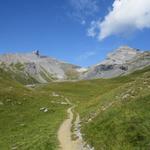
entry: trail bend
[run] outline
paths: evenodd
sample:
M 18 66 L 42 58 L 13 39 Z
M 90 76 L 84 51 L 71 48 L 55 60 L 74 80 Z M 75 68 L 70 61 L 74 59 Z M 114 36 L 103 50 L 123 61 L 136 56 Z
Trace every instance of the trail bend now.
M 65 120 L 64 121 L 61 125 L 58 131 L 58 138 L 60 145 L 60 146 L 59 150 L 94 150 L 87 146 L 85 146 L 85 143 L 83 141 L 82 136 L 80 136 L 81 134 L 79 130 L 76 130 L 76 131 L 79 135 L 79 136 L 76 140 L 72 140 L 72 132 L 71 128 L 72 130 L 73 120 L 74 116 L 72 111 L 74 107 L 73 105 L 72 107 L 71 107 L 67 110 L 68 116 L 69 117 Z M 79 128 L 78 127 L 80 122 L 79 116 L 78 114 L 74 123 L 75 127 Z

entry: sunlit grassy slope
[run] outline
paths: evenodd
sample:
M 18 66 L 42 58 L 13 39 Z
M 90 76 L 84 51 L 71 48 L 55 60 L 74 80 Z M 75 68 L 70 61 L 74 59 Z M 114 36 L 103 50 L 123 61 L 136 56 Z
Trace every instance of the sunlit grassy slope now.
M 141 150 L 139 149 L 145 150 L 149 149 L 150 145 L 150 67 L 141 70 L 127 76 L 110 79 L 102 79 L 74 82 L 52 83 L 47 85 L 43 85 L 33 89 L 28 89 L 17 82 L 10 79 L 8 75 L 1 71 L 0 76 L 0 148 L 4 150 L 14 148 L 21 150 L 54 150 L 58 148 L 57 134 L 58 128 L 66 115 L 65 111 L 69 106 L 51 102 L 64 101 L 63 96 L 71 100 L 72 103 L 76 104 L 76 109 L 75 111 L 79 113 L 81 118 L 82 130 L 85 140 L 90 144 L 95 147 L 95 150 Z M 43 107 L 48 107 L 49 111 L 45 113 L 39 109 Z M 61 96 L 57 97 L 52 96 L 52 92 L 58 93 Z
M 12 150 L 10 149 L 17 150 L 51 150 L 55 149 L 58 145 L 57 136 L 57 131 L 61 123 L 66 116 L 66 110 L 67 106 L 52 103 L 52 101 L 57 101 L 63 99 L 59 97 L 52 97 L 52 91 L 47 92 L 29 89 L 26 88 L 22 85 L 17 82 L 12 80 L 9 76 L 1 70 L 0 73 L 0 150 Z M 39 111 L 43 107 L 48 108 L 48 112 Z
M 81 122 L 85 140 L 93 146 L 94 146 L 96 150 L 129 150 L 140 149 L 145 150 L 149 149 L 150 145 L 150 67 L 141 70 L 136 72 L 130 75 L 107 80 L 101 79 L 96 80 L 75 82 L 65 83 L 54 83 L 43 88 L 46 91 L 54 89 L 58 92 L 65 95 L 71 99 L 76 105 L 76 111 L 80 114 L 82 122 Z

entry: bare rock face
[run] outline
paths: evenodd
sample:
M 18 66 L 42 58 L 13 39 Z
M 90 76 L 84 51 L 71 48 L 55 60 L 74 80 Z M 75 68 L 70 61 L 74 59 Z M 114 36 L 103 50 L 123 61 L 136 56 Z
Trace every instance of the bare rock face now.
M 40 56 L 39 50 L 36 50 L 32 52 L 34 54 L 38 56 Z
M 144 52 L 137 50 L 139 49 L 135 49 L 125 46 L 118 48 L 117 50 L 107 55 L 109 56 L 105 60 L 98 64 L 89 68 L 89 70 L 85 73 L 81 75 L 81 79 L 85 79 L 102 78 L 110 78 L 115 77 L 126 74 L 130 73 L 136 70 L 141 69 L 149 65 L 150 65 L 150 52 Z
M 119 65 L 126 63 L 126 62 L 131 60 L 139 54 L 141 53 L 139 50 L 135 49 L 125 46 L 118 48 L 117 50 L 113 52 L 108 54 L 108 56 L 106 60 L 100 63 L 101 64 L 109 65 L 110 64 L 112 65 L 117 64 L 121 64 Z
M 56 60 L 56 59 L 44 56 L 40 56 L 39 51 L 34 51 L 34 52 L 26 54 L 11 54 L 1 55 L 0 58 L 0 66 L 3 66 L 4 69 L 9 70 L 10 70 L 15 73 L 25 75 L 25 77 L 30 77 L 34 78 L 37 82 L 44 83 L 55 80 L 65 80 L 70 77 L 68 77 L 67 71 L 77 72 L 76 69 L 76 68 L 80 68 L 80 67 L 67 63 L 60 61 Z
M 46 83 L 50 81 L 74 80 L 102 78 L 110 78 L 119 76 L 127 74 L 150 65 L 150 51 L 144 51 L 144 52 L 125 46 L 123 46 L 114 51 L 115 52 L 110 53 L 106 59 L 100 63 L 87 69 L 88 68 L 82 68 L 78 66 L 67 63 L 50 57 L 42 56 L 41 56 L 39 51 L 38 50 L 31 52 L 33 53 L 21 54 L 10 54 L 0 55 L 0 68 L 4 69 L 6 71 L 10 71 L 8 72 L 12 74 L 12 76 L 20 80 L 28 80 L 30 84 L 32 80 L 35 82 L 42 83 Z

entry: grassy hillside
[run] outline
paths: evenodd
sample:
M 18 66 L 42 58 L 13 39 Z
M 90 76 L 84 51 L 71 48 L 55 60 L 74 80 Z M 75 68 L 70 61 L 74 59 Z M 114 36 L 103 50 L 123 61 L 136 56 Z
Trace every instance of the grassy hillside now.
M 143 72 L 137 72 L 128 77 L 133 78 L 133 81 L 122 85 L 117 88 L 111 90 L 110 92 L 102 94 L 101 96 L 97 98 L 98 102 L 96 107 L 96 111 L 94 111 L 94 115 L 91 113 L 94 117 L 89 123 L 83 125 L 83 132 L 85 133 L 85 137 L 89 143 L 94 146 L 96 150 L 104 149 L 121 150 L 119 149 L 128 150 L 134 150 L 141 149 L 145 150 L 149 149 L 150 145 L 150 125 L 149 127 L 150 121 L 150 74 L 149 70 L 143 70 Z M 92 103 L 89 107 L 93 107 Z
M 19 82 L 23 84 L 27 84 L 25 85 L 30 84 L 39 83 L 38 81 L 29 75 L 30 74 L 25 73 L 24 68 L 25 66 L 22 64 L 21 63 L 11 64 L 10 67 L 9 67 L 3 63 L 1 63 L 0 66 L 0 74 L 1 72 L 0 76 L 3 77 L 5 73 L 6 74 L 8 75 L 6 76 L 10 76 L 8 77 Z M 5 68 L 5 72 L 4 70 Z M 3 75 L 2 73 L 3 71 Z
M 150 145 L 150 108 L 150 67 L 141 70 L 136 72 L 130 75 L 106 80 L 102 79 L 86 81 L 63 83 L 54 83 L 50 85 L 43 88 L 46 91 L 54 89 L 61 94 L 65 95 L 70 98 L 72 102 L 76 104 L 76 111 L 79 112 L 82 120 L 82 131 L 84 135 L 85 140 L 93 146 L 94 146 L 96 150 L 118 150 L 122 149 L 125 150 L 142 149 L 147 150 Z
M 93 146 L 95 147 L 95 150 L 136 150 L 140 149 L 145 150 L 149 149 L 150 145 L 150 91 L 150 67 L 140 70 L 130 75 L 111 79 L 102 79 L 74 82 L 51 83 L 48 85 L 39 86 L 33 89 L 28 89 L 17 82 L 10 79 L 8 75 L 1 71 L 0 74 L 0 116 L 1 120 L 0 125 L 0 145 L 1 149 L 5 150 L 13 148 L 13 149 L 26 150 L 44 150 L 57 149 L 58 147 L 57 134 L 58 128 L 63 120 L 66 116 L 66 109 L 70 106 L 66 105 L 61 105 L 60 102 L 64 101 L 65 97 L 69 98 L 77 106 L 75 111 L 79 113 L 81 118 L 82 130 L 85 140 Z M 47 113 L 39 110 L 43 107 L 49 108 Z M 59 96 L 54 96 L 54 92 L 59 94 Z
M 28 89 L 22 85 L 15 81 L 10 78 L 9 75 L 1 70 L 0 73 L 0 119 L 0 149 L 5 150 L 11 150 L 9 149 L 18 150 L 47 150 L 45 149 L 52 150 L 58 147 L 57 135 L 57 131 L 59 126 L 66 116 L 66 110 L 67 106 L 54 103 L 51 101 L 63 101 L 63 98 L 57 97 L 52 96 L 52 91 L 46 92 L 32 89 Z M 45 107 L 48 109 L 48 112 L 44 112 L 44 110 L 39 109 Z

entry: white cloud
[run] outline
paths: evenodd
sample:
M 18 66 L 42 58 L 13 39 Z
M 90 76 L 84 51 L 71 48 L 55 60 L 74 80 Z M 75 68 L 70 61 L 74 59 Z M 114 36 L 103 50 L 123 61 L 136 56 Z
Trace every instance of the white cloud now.
M 72 9 L 71 16 L 75 17 L 82 22 L 81 23 L 82 25 L 84 21 L 85 23 L 85 19 L 89 16 L 91 16 L 97 12 L 98 12 L 99 8 L 98 4 L 98 0 L 69 0 L 70 4 L 72 7 Z
M 90 27 L 88 31 L 91 30 L 96 33 L 92 35 L 99 37 L 98 38 L 101 40 L 108 37 L 108 36 L 115 35 L 126 34 L 138 29 L 139 30 L 141 30 L 145 28 L 150 28 L 150 0 L 115 0 L 112 7 L 112 11 L 111 9 L 108 14 L 105 16 L 103 21 L 101 22 L 97 22 Z M 95 31 L 97 30 L 98 32 Z
M 96 52 L 92 51 L 88 51 L 90 52 L 86 52 L 78 57 L 77 60 L 81 61 L 84 60 L 88 59 L 88 58 L 93 56 L 96 55 Z
M 101 21 L 92 21 L 90 27 L 87 31 L 87 35 L 91 37 L 93 37 L 97 36 L 97 30 L 96 30 L 100 22 Z

